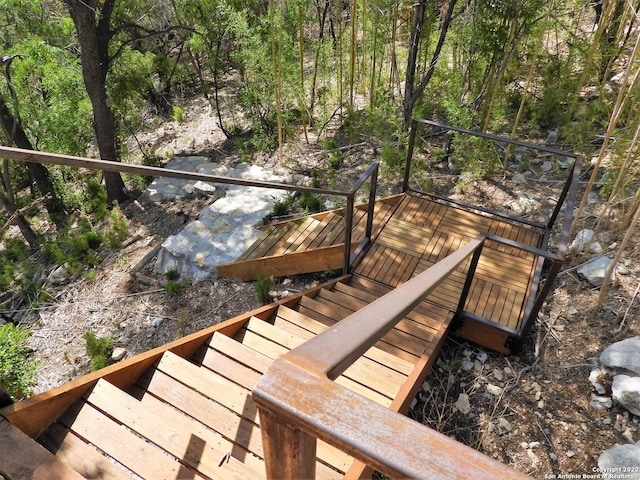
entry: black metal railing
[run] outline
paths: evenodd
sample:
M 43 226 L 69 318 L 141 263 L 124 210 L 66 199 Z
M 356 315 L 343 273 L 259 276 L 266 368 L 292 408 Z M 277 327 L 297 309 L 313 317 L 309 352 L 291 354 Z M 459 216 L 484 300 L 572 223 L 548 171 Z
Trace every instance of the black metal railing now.
M 505 137 L 470 130 L 424 119 L 414 119 L 411 127 L 403 184 L 403 192 L 415 191 L 442 202 L 447 202 L 461 208 L 482 212 L 501 219 L 539 229 L 542 235 L 542 239 L 537 249 L 520 243 L 491 235 L 487 238 L 533 254 L 538 256 L 528 295 L 523 306 L 524 311 L 516 329 L 508 328 L 469 312 L 464 312 L 460 306 L 458 314 L 492 326 L 520 338 L 526 336 L 531 328 L 539 312 L 566 257 L 569 237 L 582 167 L 582 158 L 577 154 L 543 145 L 537 145 Z M 573 165 L 565 181 L 557 202 L 549 218 L 544 222 L 538 222 L 474 205 L 474 206 L 450 199 L 445 199 L 433 194 L 411 188 L 410 181 L 417 135 L 420 126 L 428 126 L 440 129 L 442 133 L 452 131 L 554 155 L 574 159 Z M 547 249 L 555 224 L 564 207 L 564 220 L 555 246 L 556 254 L 550 253 Z M 543 278 L 544 265 L 550 261 L 551 265 Z
M 348 192 L 336 190 L 255 180 L 250 180 L 155 167 L 139 165 L 134 165 L 117 162 L 41 152 L 10 147 L 0 146 L 0 158 L 27 163 L 33 163 L 52 164 L 104 171 L 135 174 L 146 176 L 175 178 L 221 184 L 229 184 L 250 187 L 268 188 L 294 192 L 305 192 L 324 195 L 345 197 L 347 204 L 345 215 L 345 249 L 343 270 L 345 274 L 349 272 L 352 259 L 351 250 L 355 195 L 369 178 L 371 185 L 369 197 L 367 226 L 364 243 L 358 247 L 358 252 L 370 241 L 379 167 L 379 162 L 374 162 L 360 178 L 355 182 L 353 187 Z

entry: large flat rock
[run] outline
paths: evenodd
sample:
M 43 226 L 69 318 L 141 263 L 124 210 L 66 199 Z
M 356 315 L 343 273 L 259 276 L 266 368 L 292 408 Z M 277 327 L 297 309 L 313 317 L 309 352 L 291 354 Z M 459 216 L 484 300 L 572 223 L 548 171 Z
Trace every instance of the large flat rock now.
M 274 203 L 286 195 L 287 191 L 274 189 L 221 184 L 216 186 L 207 194 L 214 195 L 215 201 L 201 211 L 198 219 L 188 223 L 182 231 L 175 235 L 168 237 L 162 245 L 156 261 L 156 272 L 163 274 L 170 270 L 176 269 L 182 277 L 196 279 L 211 278 L 215 276 L 215 266 L 235 261 L 262 233 L 254 228 L 271 212 Z M 280 183 L 284 183 L 286 179 L 254 165 L 242 164 L 236 167 L 230 167 L 208 162 L 202 157 L 188 157 L 190 161 L 180 159 L 174 163 L 170 162 L 166 168 L 182 169 L 229 177 Z M 152 184 L 155 198 L 160 201 L 187 195 L 189 190 L 203 191 L 202 185 L 198 190 L 196 183 L 173 179 L 163 179 Z

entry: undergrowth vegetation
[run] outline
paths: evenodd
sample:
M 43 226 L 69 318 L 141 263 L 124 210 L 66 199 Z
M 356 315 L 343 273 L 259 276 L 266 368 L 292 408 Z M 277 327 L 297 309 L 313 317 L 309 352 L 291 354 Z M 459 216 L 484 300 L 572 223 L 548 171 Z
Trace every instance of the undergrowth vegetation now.
M 30 330 L 18 327 L 10 323 L 0 325 L 0 385 L 14 400 L 18 400 L 26 396 L 30 395 L 35 373 L 39 363 L 35 358 L 32 353 L 24 344 L 30 334 Z

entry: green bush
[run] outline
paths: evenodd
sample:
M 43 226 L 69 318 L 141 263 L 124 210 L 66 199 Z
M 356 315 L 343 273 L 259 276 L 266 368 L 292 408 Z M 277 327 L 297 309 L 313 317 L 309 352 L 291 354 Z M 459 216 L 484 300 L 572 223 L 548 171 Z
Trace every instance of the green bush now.
M 176 281 L 180 278 L 180 274 L 177 268 L 170 268 L 164 275 L 166 280 L 171 281 Z
M 176 123 L 181 123 L 185 120 L 184 115 L 184 109 L 181 107 L 177 106 L 173 106 L 172 109 L 172 113 L 171 111 L 173 121 L 178 122 Z
M 270 292 L 272 285 L 271 279 L 262 275 L 258 275 L 255 285 L 256 297 L 259 302 L 264 305 L 271 303 L 272 299 Z
M 291 205 L 294 201 L 293 195 L 286 195 L 284 198 L 276 200 L 273 205 L 271 212 L 272 216 L 277 217 L 289 214 Z
M 91 370 L 95 371 L 105 367 L 112 363 L 111 356 L 113 352 L 113 339 L 110 337 L 97 337 L 91 330 L 84 333 L 84 337 L 86 344 L 86 351 L 91 360 Z
M 178 281 L 170 280 L 165 283 L 163 288 L 166 294 L 172 296 L 178 295 L 182 290 L 182 283 Z
M 83 193 L 83 201 L 82 206 L 85 212 L 94 215 L 97 220 L 101 220 L 105 218 L 108 212 L 107 197 L 106 192 L 102 185 L 100 178 L 97 176 L 93 176 L 86 179 L 85 189 Z
M 301 208 L 306 211 L 312 213 L 320 211 L 322 206 L 320 200 L 317 196 L 312 193 L 308 192 L 303 192 L 298 202 Z
M 23 344 L 31 333 L 30 330 L 22 329 L 8 322 L 7 324 L 0 326 L 0 383 L 10 396 L 17 400 L 31 394 L 31 388 L 39 362 L 32 357 L 28 348 L 24 347 Z
M 129 232 L 126 218 L 122 213 L 120 209 L 116 206 L 110 211 L 110 225 L 105 234 L 106 241 L 109 248 L 114 249 L 120 248 L 127 237 Z

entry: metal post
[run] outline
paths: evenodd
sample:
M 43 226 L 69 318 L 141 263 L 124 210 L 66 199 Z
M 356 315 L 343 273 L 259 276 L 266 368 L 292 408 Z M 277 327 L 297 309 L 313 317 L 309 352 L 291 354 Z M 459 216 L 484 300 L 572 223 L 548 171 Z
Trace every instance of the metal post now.
M 347 200 L 345 220 L 345 242 L 344 261 L 343 274 L 347 275 L 350 271 L 351 241 L 352 241 L 353 216 L 354 204 L 354 194 L 352 193 L 347 196 Z
M 469 266 L 469 268 L 461 294 L 456 313 L 456 319 L 460 319 L 463 313 L 466 300 L 468 296 L 475 273 L 484 244 L 484 240 L 477 250 L 475 250 L 471 259 Z
M 377 164 L 371 176 L 369 197 L 368 204 L 367 220 L 366 227 L 365 237 L 368 242 L 371 239 L 372 233 L 374 210 L 375 205 L 377 188 L 378 170 Z

